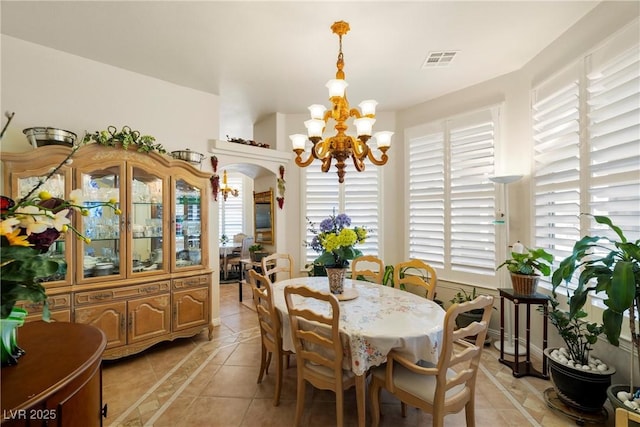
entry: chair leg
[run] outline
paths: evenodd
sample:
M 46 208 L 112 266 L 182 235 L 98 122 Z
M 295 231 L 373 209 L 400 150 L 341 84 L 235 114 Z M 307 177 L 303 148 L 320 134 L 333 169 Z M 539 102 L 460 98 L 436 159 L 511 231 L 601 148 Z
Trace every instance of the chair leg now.
M 283 379 L 283 355 L 277 352 L 276 375 L 276 386 L 274 398 L 274 407 L 279 405 L 280 398 Z
M 298 369 L 297 374 L 297 390 L 296 407 L 296 411 L 294 425 L 296 427 L 300 426 L 301 421 L 304 408 L 305 388 L 306 383 L 303 377 L 302 369 Z
M 369 390 L 371 405 L 372 427 L 378 427 L 380 420 L 381 411 L 380 404 L 381 387 L 375 379 L 373 379 L 370 385 Z
M 407 406 L 405 402 L 401 402 L 401 416 L 404 418 L 406 418 L 406 410 Z
M 465 406 L 465 414 L 467 427 L 475 427 L 475 408 L 474 404 L 473 395 L 472 398 Z
M 267 356 L 265 371 L 268 376 L 268 370 L 271 362 L 272 356 L 273 353 L 270 351 L 268 351 Z
M 344 391 L 340 389 L 336 391 L 336 414 L 337 422 L 336 426 L 339 427 L 343 427 L 344 423 Z
M 261 346 L 261 352 L 260 369 L 258 378 L 257 383 L 261 383 L 267 366 L 266 362 L 267 358 L 267 350 L 263 343 Z

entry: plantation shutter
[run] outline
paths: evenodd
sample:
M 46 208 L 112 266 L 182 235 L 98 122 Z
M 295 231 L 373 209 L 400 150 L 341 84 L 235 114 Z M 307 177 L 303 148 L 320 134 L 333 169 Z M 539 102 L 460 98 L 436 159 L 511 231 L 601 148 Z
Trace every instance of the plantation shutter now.
M 303 169 L 305 183 L 303 187 L 306 217 L 315 224 L 317 230 L 322 220 L 334 214 L 345 213 L 352 219 L 351 227 L 360 226 L 367 228 L 367 237 L 365 243 L 355 246 L 365 254 L 370 254 L 382 257 L 379 238 L 380 196 L 380 187 L 379 183 L 382 169 L 366 160 L 366 166 L 364 172 L 358 172 L 352 167 L 352 163 L 348 163 L 344 184 L 339 184 L 334 165 L 326 174 L 321 171 L 319 162 L 315 162 L 311 165 Z M 303 247 L 303 258 L 306 264 L 310 263 L 320 255 L 308 247 Z M 305 241 L 310 243 L 313 237 L 306 222 Z
M 422 259 L 438 270 L 438 276 L 444 279 L 481 284 L 495 284 L 496 251 L 495 218 L 495 185 L 488 179 L 494 172 L 495 130 L 497 126 L 498 108 L 491 108 L 423 127 L 407 130 L 408 160 L 408 183 L 409 258 Z
M 424 260 L 435 268 L 444 268 L 445 260 L 445 170 L 444 132 L 440 132 L 409 139 L 409 257 Z
M 579 216 L 580 210 L 580 163 L 579 90 L 578 81 L 575 80 L 539 99 L 533 105 L 534 172 L 533 177 L 534 185 L 535 247 L 544 248 L 555 255 L 556 259 L 562 259 L 569 255 L 575 241 L 580 238 Z M 550 278 L 541 277 L 541 280 L 550 283 Z
M 588 76 L 588 132 L 590 139 L 589 176 L 589 212 L 595 215 L 605 215 L 610 217 L 614 223 L 624 230 L 628 239 L 634 241 L 640 237 L 640 62 L 639 45 L 636 46 L 592 71 Z M 590 229 L 589 234 L 614 236 L 613 232 L 593 222 L 592 227 L 599 226 L 598 230 Z
M 490 120 L 468 125 L 453 125 L 450 134 L 450 198 L 451 202 L 450 225 L 450 243 L 451 269 L 455 271 L 494 276 L 496 264 L 495 253 L 496 242 L 494 221 L 495 217 L 495 185 L 487 178 L 494 173 L 494 123 Z

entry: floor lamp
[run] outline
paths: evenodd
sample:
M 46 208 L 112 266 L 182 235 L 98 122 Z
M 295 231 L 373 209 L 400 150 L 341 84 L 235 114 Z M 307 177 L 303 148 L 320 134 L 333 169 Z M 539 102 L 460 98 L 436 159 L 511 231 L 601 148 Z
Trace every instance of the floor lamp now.
M 508 199 L 507 185 L 517 181 L 522 178 L 522 175 L 509 175 L 505 176 L 497 176 L 489 178 L 491 181 L 502 186 L 502 195 L 498 210 L 498 214 L 495 221 L 496 226 L 502 226 L 504 230 L 500 233 L 500 249 L 498 252 L 499 259 L 506 259 L 507 255 L 505 251 L 509 251 L 509 217 L 508 210 L 509 206 Z M 515 355 L 515 345 L 519 345 L 518 352 L 519 355 L 524 355 L 526 349 L 518 343 L 515 343 L 512 332 L 511 311 L 511 306 L 506 311 L 505 315 L 506 323 L 506 331 L 507 339 L 504 344 L 504 354 Z M 505 273 L 501 270 L 500 281 L 500 287 L 503 288 L 507 287 L 505 283 Z M 500 351 L 500 341 L 496 340 L 493 345 Z

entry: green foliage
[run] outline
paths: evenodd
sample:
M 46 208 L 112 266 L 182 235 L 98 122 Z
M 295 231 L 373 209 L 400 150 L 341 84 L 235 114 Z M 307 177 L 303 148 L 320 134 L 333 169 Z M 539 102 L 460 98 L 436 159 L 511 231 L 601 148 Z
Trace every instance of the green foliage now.
M 249 252 L 254 252 L 261 251 L 263 248 L 264 247 L 260 244 L 255 244 L 253 245 L 252 245 L 248 248 Z
M 25 300 L 44 304 L 43 319 L 49 319 L 48 307 L 46 303 L 46 292 L 40 280 L 56 273 L 59 267 L 58 263 L 45 257 L 37 250 L 27 246 L 10 246 L 5 237 L 2 237 L 2 250 L 0 254 L 0 275 L 2 279 L 2 291 L 0 295 L 0 318 L 6 318 L 18 300 Z
M 107 130 L 97 131 L 85 134 L 83 141 L 84 144 L 94 142 L 106 146 L 116 147 L 120 145 L 123 149 L 127 150 L 131 146 L 136 147 L 138 152 L 144 152 L 148 153 L 154 151 L 164 154 L 168 151 L 160 144 L 155 142 L 155 137 L 147 135 L 142 135 L 137 130 L 133 130 L 128 126 L 124 126 L 120 132 L 113 126 L 108 126 Z
M 593 217 L 597 223 L 608 226 L 617 235 L 619 240 L 598 236 L 586 236 L 574 244 L 572 254 L 560 262 L 559 268 L 552 275 L 553 293 L 555 297 L 556 288 L 564 281 L 570 281 L 577 269 L 578 273 L 578 285 L 569 301 L 569 310 L 568 315 L 571 319 L 580 316 L 589 292 L 603 292 L 606 296 L 603 301 L 607 308 L 602 315 L 603 327 L 608 340 L 613 345 L 618 346 L 625 311 L 629 310 L 630 327 L 633 334 L 632 339 L 636 350 L 640 350 L 640 341 L 634 327 L 636 309 L 639 305 L 640 291 L 640 240 L 629 242 L 620 228 L 612 223 L 608 217 L 585 214 Z
M 497 270 L 505 265 L 510 272 L 525 275 L 536 275 L 538 271 L 544 276 L 548 276 L 551 272 L 551 265 L 553 262 L 553 256 L 541 248 L 537 249 L 526 248 L 528 252 L 524 253 L 511 252 L 512 258 L 506 260 L 495 269 Z

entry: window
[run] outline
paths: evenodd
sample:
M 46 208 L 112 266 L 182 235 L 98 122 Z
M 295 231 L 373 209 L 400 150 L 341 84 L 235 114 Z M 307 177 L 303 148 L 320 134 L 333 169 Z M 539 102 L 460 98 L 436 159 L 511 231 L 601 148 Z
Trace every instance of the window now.
M 333 214 L 345 213 L 352 219 L 352 226 L 364 226 L 367 230 L 367 237 L 365 243 L 357 246 L 363 253 L 382 257 L 380 250 L 379 228 L 380 208 L 379 203 L 382 168 L 371 164 L 367 159 L 365 170 L 359 173 L 353 168 L 347 168 L 344 184 L 339 184 L 337 176 L 334 172 L 334 166 L 328 173 L 323 173 L 320 169 L 319 164 L 315 163 L 303 169 L 303 175 L 306 183 L 303 187 L 306 217 L 318 227 L 322 220 Z M 309 264 L 320 255 L 309 247 L 305 247 L 303 259 Z M 310 242 L 313 236 L 308 229 L 308 223 L 304 223 L 306 229 L 303 234 L 306 242 Z
M 546 249 L 553 253 L 557 262 L 569 255 L 576 240 L 585 235 L 607 235 L 609 230 L 578 214 L 582 212 L 609 216 L 615 224 L 621 227 L 630 241 L 640 237 L 640 51 L 637 45 L 612 55 L 610 49 L 597 51 L 581 60 L 560 76 L 536 87 L 533 92 L 533 105 L 535 228 L 535 245 Z
M 231 242 L 234 235 L 244 232 L 244 207 L 243 203 L 244 197 L 243 177 L 239 174 L 228 173 L 228 186 L 235 189 L 239 189 L 239 196 L 235 197 L 230 194 L 225 202 L 221 194 L 218 195 L 219 219 L 219 236 L 226 235 Z
M 498 120 L 498 107 L 407 130 L 409 175 L 408 215 L 409 227 L 409 257 L 422 259 L 438 270 L 439 277 L 449 280 L 489 284 L 494 284 L 496 275 L 495 186 L 489 178 L 494 173 L 494 150 Z

